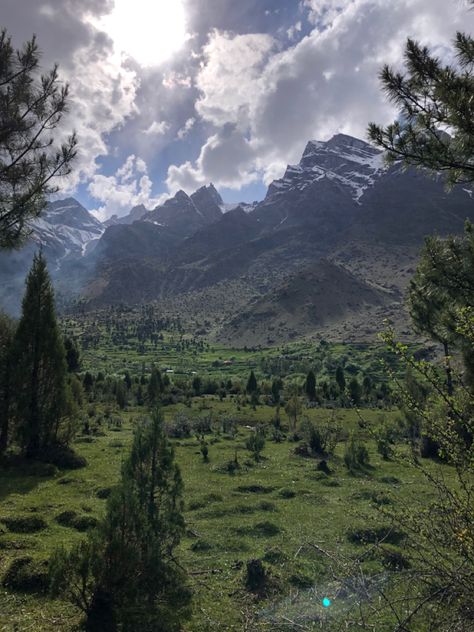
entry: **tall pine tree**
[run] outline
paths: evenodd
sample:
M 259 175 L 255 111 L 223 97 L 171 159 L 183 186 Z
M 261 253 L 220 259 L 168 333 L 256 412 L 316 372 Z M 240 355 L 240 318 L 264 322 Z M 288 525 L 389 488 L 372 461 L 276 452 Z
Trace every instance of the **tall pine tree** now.
M 18 425 L 20 444 L 27 457 L 36 458 L 47 453 L 60 439 L 60 425 L 66 411 L 67 395 L 65 350 L 56 320 L 53 291 L 44 256 L 40 253 L 35 255 L 32 266 L 26 281 L 26 290 L 22 305 L 22 315 L 16 332 L 13 351 L 15 369 L 14 373 L 15 413 Z
M 12 349 L 15 329 L 13 321 L 6 315 L 0 314 L 0 456 L 6 451 L 12 434 L 11 422 L 12 408 L 12 383 L 11 376 L 13 365 Z

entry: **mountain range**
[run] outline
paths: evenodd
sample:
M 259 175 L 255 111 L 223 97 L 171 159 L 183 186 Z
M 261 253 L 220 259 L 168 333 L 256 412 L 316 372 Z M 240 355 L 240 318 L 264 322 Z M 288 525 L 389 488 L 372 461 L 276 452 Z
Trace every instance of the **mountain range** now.
M 283 177 L 271 183 L 263 201 L 250 204 L 226 205 L 212 183 L 189 196 L 182 190 L 152 211 L 138 205 L 125 217 L 114 216 L 102 224 L 73 198 L 51 203 L 41 218 L 34 223 L 32 241 L 19 252 L 0 254 L 0 303 L 11 312 L 18 311 L 23 281 L 35 248 L 42 244 L 61 302 L 79 297 L 91 308 L 156 301 L 165 309 L 181 315 L 190 325 L 222 343 L 236 345 L 276 344 L 302 335 L 365 340 L 381 329 L 383 318 L 390 317 L 402 332 L 407 318 L 402 310 L 404 292 L 415 265 L 425 235 L 461 233 L 466 218 L 472 218 L 472 192 L 458 187 L 447 193 L 441 178 L 433 178 L 421 171 L 385 165 L 383 153 L 361 140 L 340 133 L 327 142 L 309 141 L 298 164 L 288 166 Z

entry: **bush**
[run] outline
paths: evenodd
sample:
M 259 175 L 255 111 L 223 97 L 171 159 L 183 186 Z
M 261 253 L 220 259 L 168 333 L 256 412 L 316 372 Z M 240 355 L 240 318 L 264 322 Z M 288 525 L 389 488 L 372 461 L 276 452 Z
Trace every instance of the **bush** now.
M 2 518 L 2 522 L 6 525 L 9 531 L 15 533 L 35 533 L 43 530 L 47 528 L 47 524 L 45 520 L 39 516 L 19 516 L 15 517 Z
M 77 512 L 70 510 L 66 510 L 59 514 L 55 517 L 55 521 L 62 526 L 67 527 L 72 527 L 74 522 L 77 518 Z
M 107 499 L 110 495 L 112 491 L 112 487 L 105 487 L 97 490 L 96 495 L 97 498 L 102 499 Z
M 66 446 L 57 445 L 50 448 L 44 457 L 44 460 L 55 465 L 60 469 L 64 469 L 73 470 L 82 468 L 86 466 L 87 462 L 85 458 L 79 455 L 70 447 Z
M 246 442 L 246 448 L 251 452 L 253 457 L 256 462 L 260 461 L 260 456 L 263 449 L 265 445 L 265 440 L 263 430 L 258 428 L 253 431 L 249 437 Z
M 235 491 L 242 493 L 247 493 L 266 494 L 271 493 L 274 489 L 274 487 L 266 487 L 261 485 L 255 484 L 256 485 L 241 486 L 237 487 Z
M 281 498 L 288 499 L 293 498 L 296 496 L 296 492 L 293 490 L 285 488 L 279 490 L 278 494 Z
M 210 543 L 204 540 L 198 540 L 192 544 L 190 548 L 193 552 L 206 552 L 212 549 L 213 545 Z
M 348 470 L 351 471 L 362 469 L 368 466 L 370 460 L 368 451 L 364 444 L 357 441 L 352 434 L 346 447 L 344 455 L 344 462 Z
M 268 521 L 264 521 L 256 524 L 253 526 L 240 527 L 235 529 L 236 533 L 240 535 L 244 535 L 258 537 L 273 537 L 279 534 L 281 530 L 278 526 L 273 523 Z
M 179 413 L 175 415 L 175 416 L 173 421 L 167 423 L 165 427 L 167 435 L 172 438 L 190 438 L 193 426 L 193 421 L 188 417 L 185 414 Z
M 248 591 L 255 592 L 261 592 L 265 587 L 267 580 L 267 573 L 261 560 L 257 559 L 253 559 L 248 561 L 246 565 L 245 584 Z
M 13 560 L 5 574 L 2 582 L 4 586 L 14 591 L 27 592 L 45 592 L 48 588 L 49 584 L 48 565 L 45 560 L 38 561 L 30 556 L 25 556 Z
M 347 538 L 351 543 L 358 544 L 373 544 L 381 542 L 389 544 L 398 544 L 406 538 L 405 533 L 390 526 L 379 526 L 381 527 L 367 528 L 358 528 L 352 529 L 347 532 Z
M 97 526 L 98 521 L 95 517 L 87 515 L 78 515 L 74 510 L 66 510 L 58 515 L 55 519 L 56 522 L 62 526 L 75 529 L 81 532 L 84 532 Z

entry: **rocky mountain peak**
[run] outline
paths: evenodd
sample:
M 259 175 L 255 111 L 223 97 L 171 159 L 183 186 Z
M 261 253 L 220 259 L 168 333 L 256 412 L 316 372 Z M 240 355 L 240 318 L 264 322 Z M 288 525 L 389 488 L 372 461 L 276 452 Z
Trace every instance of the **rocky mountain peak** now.
M 372 187 L 375 182 L 384 171 L 383 153 L 364 141 L 344 134 L 337 134 L 326 142 L 314 140 L 308 142 L 298 165 L 288 165 L 283 178 L 272 183 L 269 188 L 266 200 L 278 196 L 291 190 L 302 191 L 308 187 L 326 186 L 330 182 L 345 190 L 355 202 L 359 203 L 362 196 L 368 188 Z

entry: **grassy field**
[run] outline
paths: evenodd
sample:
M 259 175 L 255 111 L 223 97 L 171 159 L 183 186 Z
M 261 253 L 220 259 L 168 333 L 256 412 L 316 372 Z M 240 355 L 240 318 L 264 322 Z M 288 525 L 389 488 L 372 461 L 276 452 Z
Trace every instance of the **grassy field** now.
M 317 630 L 327 616 L 338 616 L 350 606 L 350 598 L 336 598 L 328 567 L 328 558 L 313 545 L 328 551 L 351 555 L 360 552 L 362 545 L 352 544 L 347 537 L 350 530 L 384 523 L 376 505 L 423 499 L 427 489 L 416 470 L 407 463 L 381 460 L 366 430 L 359 429 L 356 411 L 349 410 L 308 409 L 305 413 L 310 419 L 340 423 L 345 433 L 356 430 L 370 449 L 371 467 L 357 476 L 349 474 L 342 461 L 344 445 L 341 441 L 330 463 L 332 473 L 328 476 L 316 470 L 316 460 L 294 455 L 296 443 L 286 440 L 277 444 L 267 438 L 261 462 L 254 463 L 244 445 L 251 430 L 244 426 L 269 420 L 275 411 L 270 406 L 259 406 L 255 411 L 248 407 L 241 415 L 237 435 L 231 436 L 218 432 L 208 436 L 209 462 L 204 463 L 197 437 L 174 440 L 177 458 L 184 478 L 187 531 L 180 547 L 180 561 L 190 573 L 190 581 L 195 594 L 193 619 L 185 627 L 189 631 L 280 629 L 302 629 L 285 626 L 285 617 L 309 629 L 310 621 L 318 620 Z M 57 545 L 70 546 L 86 535 L 83 530 L 104 512 L 106 491 L 115 483 L 132 438 L 133 428 L 141 410 L 121 412 L 123 423 L 120 428 L 106 428 L 102 436 L 77 438 L 74 448 L 89 462 L 86 468 L 67 472 L 16 467 L 0 473 L 0 575 L 4 574 L 14 559 L 28 555 L 38 560 L 46 559 Z M 0 631 L 71 631 L 79 621 L 80 615 L 71 605 L 36 594 L 27 594 L 0 588 Z M 247 560 L 262 559 L 270 578 L 268 593 L 258 598 L 246 589 L 244 579 Z M 17 518 L 40 517 L 44 522 L 36 533 L 17 533 Z M 217 419 L 231 404 L 210 397 L 205 400 Z M 67 511 L 75 512 L 74 524 L 63 526 L 56 518 Z M 368 410 L 362 413 L 371 426 L 379 423 L 380 411 Z M 381 560 L 366 561 L 368 573 L 383 570 Z M 226 464 L 237 457 L 240 467 L 233 475 L 227 471 Z M 325 595 L 334 600 L 330 610 L 324 611 L 320 601 Z M 171 419 L 180 407 L 166 407 L 165 419 Z M 393 419 L 397 412 L 384 412 L 386 419 Z M 199 406 L 194 406 L 188 413 L 199 415 Z

